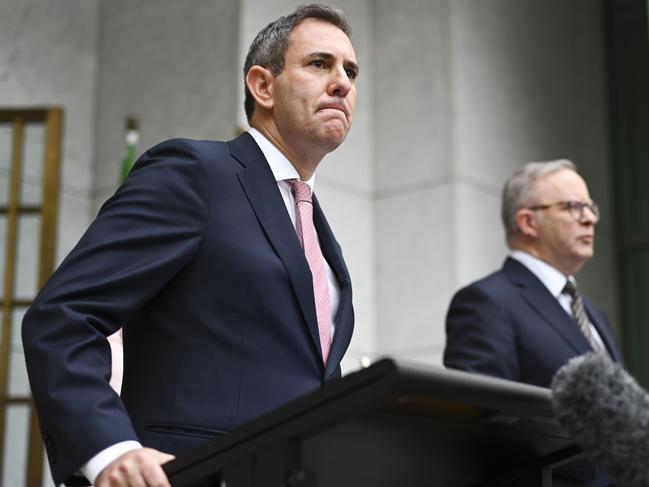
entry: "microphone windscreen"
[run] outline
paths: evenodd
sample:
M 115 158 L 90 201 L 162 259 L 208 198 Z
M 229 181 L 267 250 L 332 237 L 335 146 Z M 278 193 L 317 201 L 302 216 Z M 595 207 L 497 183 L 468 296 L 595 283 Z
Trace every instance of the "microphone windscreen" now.
M 551 385 L 554 411 L 562 428 L 573 437 L 576 442 L 591 459 L 621 486 L 649 486 L 649 394 L 620 366 L 600 353 L 590 353 L 572 359 L 557 371 Z

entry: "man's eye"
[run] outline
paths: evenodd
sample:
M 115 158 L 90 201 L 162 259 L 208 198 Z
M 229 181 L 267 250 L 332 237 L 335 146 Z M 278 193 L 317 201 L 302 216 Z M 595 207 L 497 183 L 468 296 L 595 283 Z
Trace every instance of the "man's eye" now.
M 358 74 L 356 70 L 352 69 L 348 69 L 347 68 L 346 73 L 349 78 L 349 79 L 354 80 L 356 79 Z
M 325 66 L 325 62 L 321 60 L 313 60 L 310 64 L 317 68 L 324 68 Z
M 580 210 L 584 207 L 588 205 L 586 204 L 581 202 L 575 201 L 567 201 L 566 203 L 566 207 L 570 210 Z

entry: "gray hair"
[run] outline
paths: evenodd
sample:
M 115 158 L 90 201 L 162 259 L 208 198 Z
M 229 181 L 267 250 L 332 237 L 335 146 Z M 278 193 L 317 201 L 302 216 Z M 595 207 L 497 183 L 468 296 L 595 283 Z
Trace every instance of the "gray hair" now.
M 245 82 L 245 78 L 251 67 L 257 65 L 269 69 L 276 76 L 282 72 L 290 33 L 299 23 L 309 18 L 317 19 L 331 24 L 343 31 L 347 36 L 351 38 L 351 28 L 349 23 L 342 11 L 325 5 L 312 4 L 299 7 L 291 14 L 280 18 L 269 24 L 257 34 L 250 47 L 246 58 L 243 71 L 245 95 L 244 106 L 246 115 L 249 123 L 254 112 L 255 102 Z
M 505 183 L 502 193 L 501 217 L 505 228 L 507 240 L 508 241 L 520 232 L 516 220 L 516 215 L 518 210 L 534 203 L 534 199 L 536 195 L 536 184 L 538 180 L 549 174 L 565 169 L 577 171 L 575 164 L 569 160 L 565 159 L 560 159 L 544 162 L 531 162 L 526 164 L 517 170 Z

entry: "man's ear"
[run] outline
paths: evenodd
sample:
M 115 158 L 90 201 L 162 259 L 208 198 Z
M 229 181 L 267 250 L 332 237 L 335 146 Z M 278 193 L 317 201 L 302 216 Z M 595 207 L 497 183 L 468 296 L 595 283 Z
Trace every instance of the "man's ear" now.
M 273 88 L 274 76 L 271 71 L 258 65 L 253 65 L 248 71 L 245 81 L 248 88 L 257 105 L 262 108 L 267 110 L 272 109 L 274 104 L 273 93 Z
M 538 221 L 537 216 L 534 211 L 527 208 L 522 208 L 517 211 L 516 216 L 516 223 L 519 230 L 521 234 L 530 237 L 536 237 L 538 234 Z

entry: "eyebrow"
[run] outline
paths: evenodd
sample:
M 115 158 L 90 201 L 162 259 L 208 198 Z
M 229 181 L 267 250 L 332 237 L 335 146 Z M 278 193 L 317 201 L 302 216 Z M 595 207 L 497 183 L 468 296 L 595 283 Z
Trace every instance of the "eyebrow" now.
M 322 58 L 328 61 L 334 60 L 335 56 L 328 52 L 323 52 L 317 51 L 311 53 L 306 56 L 307 59 L 316 58 Z M 358 64 L 355 62 L 350 60 L 346 60 L 343 64 L 346 69 L 352 69 L 357 76 L 359 71 Z

